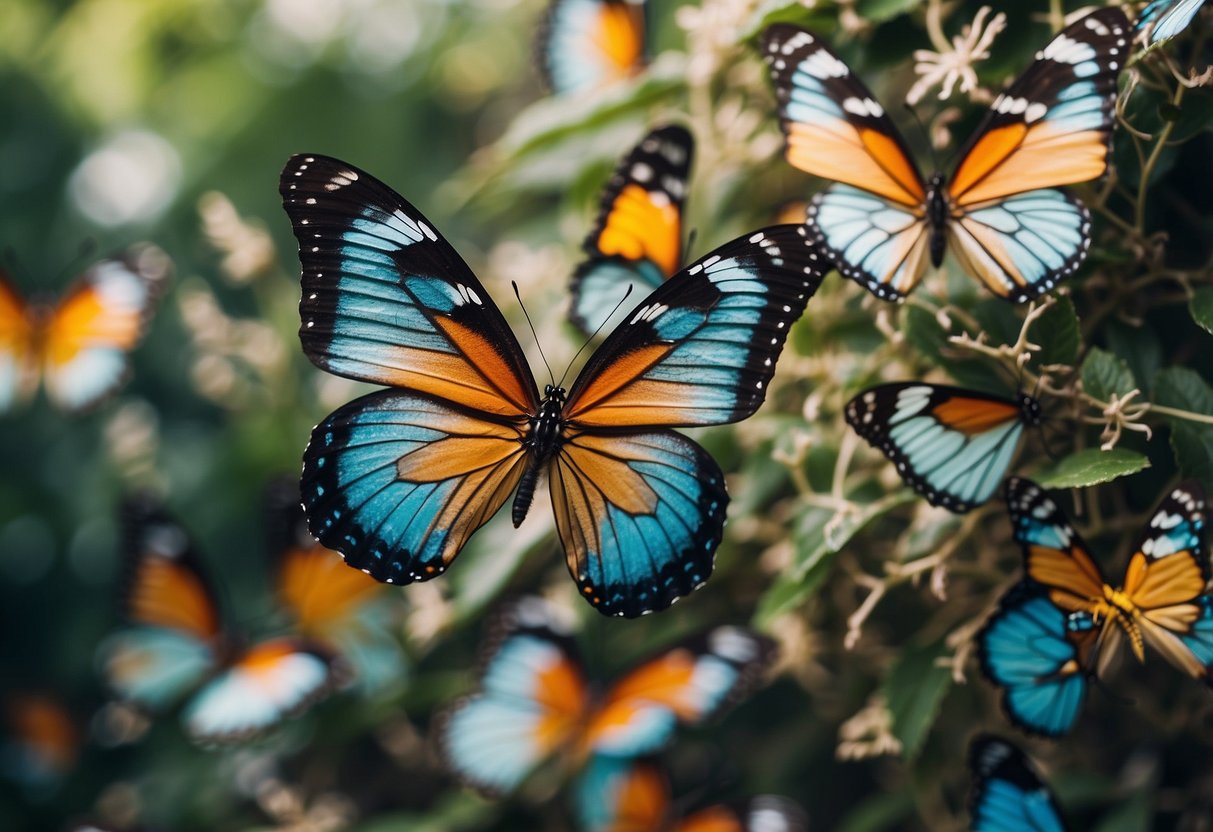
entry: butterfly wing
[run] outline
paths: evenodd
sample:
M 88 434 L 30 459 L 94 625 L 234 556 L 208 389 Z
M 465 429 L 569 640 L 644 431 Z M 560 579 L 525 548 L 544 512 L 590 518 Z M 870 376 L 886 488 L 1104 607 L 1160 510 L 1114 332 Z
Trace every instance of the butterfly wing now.
M 206 744 L 234 743 L 248 740 L 297 715 L 330 692 L 335 681 L 330 655 L 319 648 L 295 638 L 277 638 L 255 645 L 200 689 L 191 699 L 182 715 L 187 731 L 194 740 Z
M 1084 613 L 1067 614 L 1051 601 L 1046 591 L 1037 584 L 1026 582 L 1014 586 L 1001 600 L 998 609 L 976 636 L 980 663 L 987 678 L 1002 690 L 1003 709 L 1012 723 L 1026 732 L 1057 737 L 1069 731 L 1085 698 L 1087 685 L 1083 659 L 1094 622 Z
M 605 755 L 598 755 L 592 758 L 578 782 L 576 790 L 576 802 L 581 828 L 589 832 L 661 832 L 671 810 L 671 795 L 669 782 L 659 767 L 652 761 Z
M 299 244 L 302 268 L 301 339 L 305 353 L 318 367 L 341 376 L 428 394 L 507 421 L 520 422 L 538 409 L 538 393 L 523 353 L 503 316 L 465 262 L 422 214 L 381 181 L 343 161 L 318 155 L 296 155 L 289 160 L 281 176 L 280 192 Z
M 694 144 L 690 132 L 675 124 L 650 131 L 619 164 L 604 193 L 597 223 L 582 247 L 589 258 L 573 273 L 570 319 L 586 334 L 595 333 L 631 287 L 638 290 L 638 296 L 646 295 L 681 266 L 683 231 L 682 214 Z
M 1202 545 L 1202 535 L 1205 523 L 1206 501 L 1203 489 L 1196 481 L 1189 481 L 1174 488 L 1158 507 L 1134 549 L 1125 576 L 1123 591 L 1141 614 L 1139 622 L 1146 640 L 1176 666 L 1195 677 L 1209 681 L 1209 649 L 1213 644 L 1208 635 L 1209 596 L 1204 594 L 1209 579 L 1209 561 Z
M 568 424 L 550 468 L 551 496 L 569 567 L 584 596 L 602 613 L 633 616 L 665 607 L 708 579 L 723 526 L 727 496 L 719 467 L 697 443 L 665 430 L 626 433 L 627 428 L 716 424 L 745 418 L 760 406 L 788 331 L 819 284 L 824 265 L 796 225 L 762 230 L 722 247 L 664 283 L 627 316 L 591 358 L 573 386 L 562 414 Z
M 1110 145 L 1118 78 L 1128 46 L 1128 21 L 1120 8 L 1099 9 L 1068 26 L 1040 51 L 1030 68 L 993 103 L 983 122 L 960 153 L 961 161 L 946 188 L 953 207 L 948 243 L 965 267 L 997 294 L 1018 301 L 1037 297 L 1075 270 L 1085 257 L 1089 241 L 1089 215 L 1081 203 L 1054 188 L 1097 178 L 1105 172 Z
M 1138 32 L 1148 32 L 1147 43 L 1151 46 L 1174 37 L 1184 30 L 1203 6 L 1206 0 L 1153 0 L 1142 9 L 1133 25 Z
M 1044 784 L 1035 768 L 1022 751 L 1004 740 L 986 735 L 975 737 L 970 747 L 969 768 L 974 783 L 969 803 L 972 832 L 1063 832 L 1066 828 L 1053 795 Z
M 841 273 L 884 299 L 901 299 L 919 282 L 927 264 L 928 235 L 925 217 L 926 187 L 898 131 L 869 90 L 816 35 L 789 24 L 775 24 L 763 32 L 762 49 L 774 82 L 788 161 L 805 172 L 840 183 L 820 192 L 810 203 L 807 220 L 815 241 L 835 260 Z
M 653 721 L 654 730 L 636 716 L 660 707 L 670 712 L 683 724 L 700 724 L 721 713 L 753 690 L 775 657 L 775 643 L 768 638 L 745 628 L 722 626 L 663 651 L 636 667 L 611 687 L 587 730 L 586 741 L 595 752 L 630 756 L 655 750 L 668 738 L 667 726 Z
M 66 293 L 43 324 L 40 347 L 43 377 L 48 396 L 57 407 L 72 412 L 83 410 L 98 403 L 123 383 L 129 371 L 129 354 L 143 337 L 149 320 L 167 283 L 171 262 L 162 250 L 150 244 L 133 247 L 123 258 L 102 260 L 91 267 Z
M 588 703 L 588 688 L 567 626 L 547 603 L 537 598 L 526 598 L 514 605 L 496 622 L 482 658 L 479 692 L 458 702 L 441 716 L 434 731 L 448 766 L 469 785 L 491 794 L 513 790 L 540 762 L 557 750 L 566 747 L 577 734 Z
M 914 382 L 902 382 L 875 386 L 854 397 L 845 408 L 845 420 L 863 438 L 893 461 L 902 478 L 930 503 L 963 513 L 988 500 L 1001 481 L 1017 450 L 1025 425 L 1039 422 L 1039 404 L 1029 396 L 1022 396 L 1019 402 L 960 388 Z
M 551 0 L 536 41 L 536 60 L 546 86 L 558 95 L 587 93 L 628 78 L 643 68 L 646 61 L 647 0 Z
M 31 317 L 31 310 L 2 272 L 0 275 L 0 413 L 8 410 L 18 402 L 27 399 L 35 390 L 37 381 L 37 365 L 35 361 L 34 323 Z
M 126 501 L 123 511 L 126 563 L 125 587 L 122 599 L 122 615 L 134 626 L 111 635 L 100 647 L 102 668 L 111 687 L 123 698 L 152 709 L 162 709 L 196 685 L 215 667 L 222 634 L 215 595 L 204 575 L 187 533 L 152 498 L 139 496 Z

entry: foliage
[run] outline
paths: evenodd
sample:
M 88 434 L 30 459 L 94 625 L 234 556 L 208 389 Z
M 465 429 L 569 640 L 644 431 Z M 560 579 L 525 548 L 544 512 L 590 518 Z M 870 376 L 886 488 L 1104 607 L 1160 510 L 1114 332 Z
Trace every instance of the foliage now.
M 901 307 L 884 304 L 831 275 L 791 335 L 764 408 L 751 420 L 699 436 L 727 472 L 734 504 L 711 582 L 667 612 L 633 621 L 603 620 L 572 596 L 549 513 L 535 510 L 518 531 L 500 516 L 478 534 L 447 577 L 392 592 L 401 613 L 394 632 L 412 665 L 404 682 L 375 693 L 344 692 L 262 741 L 224 752 L 190 746 L 172 715 L 149 723 L 109 702 L 94 665 L 97 643 L 114 628 L 121 558 L 114 511 L 123 492 L 157 489 L 199 540 L 233 622 L 258 634 L 280 629 L 270 596 L 260 492 L 274 476 L 296 471 L 311 426 L 360 389 L 311 367 L 297 345 L 298 260 L 275 184 L 288 155 L 309 150 L 346 158 L 390 183 L 425 212 L 468 259 L 520 335 L 527 325 L 508 288 L 514 279 L 551 365 L 558 374 L 581 345 L 566 319 L 567 283 L 611 165 L 651 122 L 686 122 L 699 141 L 688 207 L 694 255 L 765 224 L 819 187 L 784 162 L 771 92 L 752 38 L 774 19 L 804 23 L 827 36 L 899 119 L 917 48 L 944 49 L 981 3 L 703 1 L 702 8 L 654 3 L 655 61 L 636 81 L 570 103 L 543 98 L 527 58 L 540 2 L 201 0 L 6 0 L 0 17 L 0 239 L 21 292 L 56 294 L 88 258 L 75 253 L 90 239 L 102 255 L 140 239 L 156 240 L 176 261 L 175 281 L 135 359 L 133 379 L 115 400 L 79 418 L 58 413 L 44 400 L 0 418 L 0 617 L 5 691 L 51 691 L 67 705 L 82 739 L 75 765 L 57 781 L 1 787 L 0 827 L 59 828 L 69 817 L 94 816 L 120 827 L 409 830 L 564 829 L 571 823 L 557 773 L 545 769 L 517 796 L 491 804 L 460 789 L 427 744 L 431 715 L 471 687 L 486 611 L 511 594 L 540 590 L 575 609 L 592 662 L 608 674 L 628 658 L 715 623 L 749 621 L 780 641 L 783 658 L 771 682 L 718 724 L 683 737 L 667 754 L 675 772 L 722 772 L 730 794 L 784 793 L 805 805 L 817 830 L 955 829 L 965 825 L 964 743 L 979 727 L 1011 733 L 971 657 L 973 634 L 1021 565 L 998 501 L 959 518 L 925 505 L 843 423 L 842 406 L 877 381 L 924 378 L 1006 393 L 1016 387 L 1040 397 L 1047 417 L 1012 469 L 1071 492 L 1083 535 L 1120 557 L 1167 482 L 1190 475 L 1213 489 L 1213 192 L 1208 188 L 1213 128 L 1209 15 L 1173 43 L 1134 59 L 1126 72 L 1110 175 L 1075 189 L 1094 213 L 1092 254 L 1078 276 L 1038 303 L 1016 308 L 981 295 L 950 261 Z M 1077 828 L 1183 828 L 1208 814 L 1210 703 L 1202 687 L 1155 662 L 1120 668 L 1109 696 L 1093 696 L 1074 736 L 1030 751 L 1048 764 Z M 1075 4 L 1052 0 L 1011 15 L 971 93 L 940 101 L 932 90 L 915 110 L 932 150 L 945 158 L 965 139 L 990 93 L 1019 71 Z

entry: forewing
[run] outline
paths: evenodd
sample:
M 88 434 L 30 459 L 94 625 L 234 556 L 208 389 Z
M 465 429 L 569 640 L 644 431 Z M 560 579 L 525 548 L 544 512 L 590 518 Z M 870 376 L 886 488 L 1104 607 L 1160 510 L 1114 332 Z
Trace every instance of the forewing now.
M 256 644 L 194 695 L 181 716 L 188 732 L 195 741 L 205 744 L 235 743 L 248 740 L 301 713 L 332 690 L 335 680 L 330 657 L 320 649 L 293 638 L 280 638 Z
M 979 660 L 984 673 L 1002 692 L 1003 709 L 1014 724 L 1026 732 L 1048 736 L 1059 736 L 1070 731 L 1086 695 L 1086 672 L 1081 663 L 1079 634 L 1073 632 L 1067 614 L 1050 600 L 1044 589 L 1032 583 L 1021 583 L 1010 590 L 1000 602 L 999 608 L 976 636 Z
M 957 512 L 966 512 L 988 500 L 1002 481 L 1018 447 L 1025 426 L 1024 409 L 1035 405 L 1033 400 L 1021 403 L 962 388 L 913 382 L 883 384 L 860 393 L 849 402 L 844 413 L 848 424 L 872 446 L 879 449 L 893 462 L 902 479 L 932 504 Z
M 1054 797 L 1032 764 L 1018 748 L 999 738 L 981 734 L 971 743 L 969 755 L 969 767 L 973 785 L 969 801 L 970 829 L 974 832 L 1063 832 L 1066 828 Z
M 305 453 L 301 489 L 310 530 L 324 546 L 341 552 L 348 564 L 385 583 L 403 584 L 431 579 L 445 571 L 472 533 L 491 518 L 513 490 L 521 474 L 526 453 L 518 427 L 490 420 L 430 397 L 397 390 L 384 390 L 362 397 L 339 408 L 314 429 Z
M 316 365 L 337 375 L 437 396 L 467 408 L 508 419 L 517 419 L 538 410 L 537 390 L 523 354 L 499 309 L 463 260 L 425 217 L 384 183 L 344 162 L 317 154 L 292 156 L 281 176 L 280 191 L 298 243 L 302 267 L 301 338 L 304 351 Z
M 888 300 L 901 300 L 920 282 L 929 262 L 929 233 L 920 207 L 909 208 L 847 185 L 833 185 L 815 195 L 809 204 L 806 221 L 814 242 L 818 244 L 844 276 L 859 283 L 878 297 Z
M 536 41 L 536 60 L 547 88 L 560 95 L 589 93 L 628 78 L 642 69 L 646 62 L 647 6 L 645 0 L 551 0 Z
M 604 615 L 635 616 L 662 609 L 706 582 L 712 571 L 715 550 L 721 538 L 728 500 L 723 475 L 713 459 L 696 442 L 669 431 L 628 434 L 574 433 L 568 436 L 550 466 L 550 494 L 569 569 L 583 597 Z
M 575 427 L 584 429 L 724 424 L 748 417 L 761 405 L 790 326 L 801 314 L 829 265 L 806 238 L 803 226 L 784 225 L 757 231 L 728 243 L 666 281 L 635 308 L 595 352 L 571 389 L 562 415 Z
M 1064 29 L 1036 55 L 1036 60 L 1008 90 L 996 98 L 983 122 L 960 154 L 961 161 L 947 187 L 957 205 L 965 207 L 1029 191 L 1087 181 L 1101 176 L 1105 172 L 1114 117 L 1117 82 L 1130 41 L 1129 23 L 1123 11 L 1115 6 L 1094 11 Z
M 1005 494 L 1015 539 L 1022 546 L 1027 577 L 1047 587 L 1054 602 L 1069 611 L 1091 610 L 1092 601 L 1104 599 L 1105 583 L 1099 569 L 1087 552 L 1087 547 L 1055 502 L 1036 483 L 1012 476 L 1006 481 Z
M 123 383 L 129 371 L 129 355 L 143 336 L 168 279 L 172 263 L 162 250 L 150 243 L 131 248 L 123 257 L 103 260 L 90 267 L 68 291 L 50 313 L 41 336 L 41 359 L 44 382 L 49 398 L 59 408 L 72 412 L 80 411 L 98 403 Z
M 693 150 L 692 135 L 682 126 L 672 125 L 656 129 L 645 136 L 621 162 L 605 189 L 596 225 L 582 246 L 588 259 L 577 268 L 572 281 L 571 319 L 585 334 L 592 334 L 604 323 L 631 285 L 639 298 L 649 293 L 681 266 L 683 230 L 682 214 Z
M 787 140 L 786 154 L 789 163 L 808 173 L 860 188 L 907 207 L 916 208 L 926 200 L 923 182 L 898 132 L 870 91 L 816 35 L 793 25 L 779 23 L 767 28 L 762 37 L 762 50 L 772 76 L 779 107 L 780 123 Z
M 1148 31 L 1148 45 L 1152 46 L 1174 37 L 1184 30 L 1204 5 L 1207 0 L 1153 0 L 1141 10 L 1134 24 L 1138 33 Z
M 479 692 L 460 701 L 440 717 L 435 733 L 448 766 L 464 781 L 487 794 L 512 791 L 541 760 L 574 741 L 588 702 L 588 689 L 567 629 L 543 600 L 528 597 L 510 608 L 496 624 L 484 651 Z
M 31 316 L 33 311 L 19 295 L 4 273 L 0 271 L 0 414 L 9 409 L 19 401 L 27 399 L 36 387 L 38 367 L 34 357 L 34 322 Z
M 596 755 L 589 761 L 576 786 L 576 804 L 581 828 L 589 832 L 660 832 L 671 808 L 670 784 L 660 768 L 654 762 L 626 757 Z

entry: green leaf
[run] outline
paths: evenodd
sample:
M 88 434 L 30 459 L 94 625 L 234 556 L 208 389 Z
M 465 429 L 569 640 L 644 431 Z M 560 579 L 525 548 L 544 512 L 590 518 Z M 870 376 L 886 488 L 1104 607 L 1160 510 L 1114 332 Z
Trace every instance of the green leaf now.
M 1140 832 L 1154 827 L 1155 809 L 1154 801 L 1156 796 L 1153 788 L 1138 789 L 1128 800 L 1123 800 L 1112 810 L 1101 819 L 1094 832 Z
M 1213 333 L 1213 286 L 1203 286 L 1196 290 L 1189 304 L 1189 310 L 1195 322 L 1202 328 L 1208 332 Z
M 1116 356 L 1094 346 L 1088 353 L 1081 367 L 1081 376 L 1084 389 L 1090 396 L 1103 401 L 1109 401 L 1113 394 L 1124 395 L 1137 387 L 1134 377 L 1126 362 Z
M 943 329 L 934 315 L 919 306 L 909 306 L 904 309 L 902 327 L 906 341 L 925 358 L 938 363 L 941 358 L 941 351 L 947 344 L 948 335 Z
M 1135 379 L 1153 379 L 1163 363 L 1164 357 L 1161 343 L 1155 328 L 1149 323 L 1130 324 L 1118 319 L 1107 320 L 1102 329 L 1108 350 L 1126 361 Z
M 946 645 L 941 641 L 924 648 L 908 648 L 893 666 L 883 686 L 884 697 L 892 716 L 892 732 L 902 744 L 903 759 L 915 758 L 938 714 L 943 699 L 952 684 L 951 671 L 946 667 L 936 666 L 936 660 L 947 653 Z
M 1029 336 L 1030 341 L 1041 346 L 1041 350 L 1034 356 L 1037 366 L 1055 364 L 1073 365 L 1077 361 L 1081 346 L 1080 324 L 1075 307 L 1069 296 L 1061 296 L 1056 302 L 1042 313 L 1032 326 Z
M 1177 417 L 1164 415 L 1171 429 L 1171 444 L 1178 466 L 1185 476 L 1196 477 L 1207 483 L 1213 482 L 1213 426 Z M 1156 404 L 1197 414 L 1208 415 L 1213 414 L 1213 390 L 1197 372 L 1187 368 L 1173 367 L 1161 371 L 1156 375 L 1152 400 Z
M 1094 447 L 1065 457 L 1047 471 L 1033 477 L 1036 482 L 1046 488 L 1078 488 L 1106 482 L 1141 471 L 1150 466 L 1149 458 L 1139 453 L 1123 448 L 1115 448 L 1106 452 Z
M 914 10 L 922 4 L 918 0 L 858 0 L 855 9 L 861 17 L 873 23 L 881 23 L 900 15 Z

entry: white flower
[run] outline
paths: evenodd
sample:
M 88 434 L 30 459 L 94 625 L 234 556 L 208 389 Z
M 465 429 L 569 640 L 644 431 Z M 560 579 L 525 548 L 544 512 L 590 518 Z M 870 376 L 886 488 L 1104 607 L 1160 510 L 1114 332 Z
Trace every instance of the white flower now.
M 952 49 L 939 52 L 927 50 L 914 51 L 915 71 L 920 77 L 912 87 L 906 97 L 907 104 L 916 105 L 930 89 L 938 84 L 941 88 L 939 98 L 943 100 L 949 98 L 959 83 L 959 91 L 963 93 L 973 92 L 978 89 L 978 80 L 973 64 L 989 57 L 989 50 L 995 38 L 1006 26 L 1006 15 L 1001 12 L 985 23 L 992 8 L 983 6 L 978 12 L 972 23 L 964 28 L 960 34 L 952 39 Z

